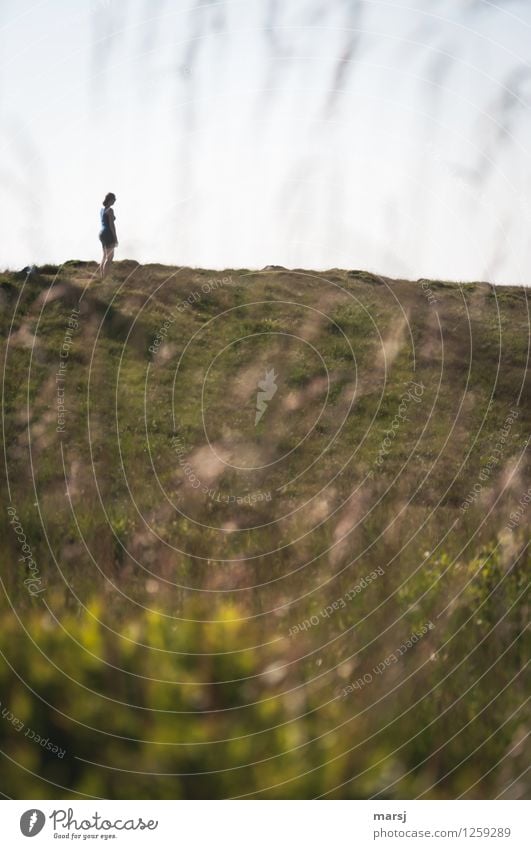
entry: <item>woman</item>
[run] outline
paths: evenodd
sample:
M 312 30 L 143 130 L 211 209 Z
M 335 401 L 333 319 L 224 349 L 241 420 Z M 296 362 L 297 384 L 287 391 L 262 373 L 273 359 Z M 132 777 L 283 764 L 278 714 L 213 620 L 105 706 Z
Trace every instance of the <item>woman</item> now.
M 101 223 L 102 227 L 99 236 L 103 249 L 103 257 L 99 267 L 101 279 L 105 277 L 113 260 L 114 250 L 118 244 L 115 226 L 115 215 L 112 207 L 116 200 L 114 193 L 108 193 L 103 202 L 103 207 L 100 212 Z

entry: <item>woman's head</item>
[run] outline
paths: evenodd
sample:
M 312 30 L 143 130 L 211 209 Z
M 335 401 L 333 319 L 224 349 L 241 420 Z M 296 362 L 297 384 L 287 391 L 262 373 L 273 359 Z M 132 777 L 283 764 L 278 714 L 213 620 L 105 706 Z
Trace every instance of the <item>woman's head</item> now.
M 103 202 L 103 206 L 106 207 L 110 206 L 115 203 L 116 199 L 116 197 L 113 192 L 109 192 L 105 197 Z

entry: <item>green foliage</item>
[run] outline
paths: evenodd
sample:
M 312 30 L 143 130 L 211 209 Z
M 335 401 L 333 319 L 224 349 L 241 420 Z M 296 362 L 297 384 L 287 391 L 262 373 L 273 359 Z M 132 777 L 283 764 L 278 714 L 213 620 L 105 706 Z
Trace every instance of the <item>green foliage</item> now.
M 301 276 L 282 269 L 262 274 L 247 271 L 211 272 L 119 263 L 105 282 L 93 280 L 94 265 L 75 260 L 56 271 L 43 265 L 37 275 L 3 274 L 0 281 L 6 372 L 3 401 L 6 454 L 5 500 L 15 508 L 45 590 L 35 597 L 28 590 L 29 571 L 7 512 L 0 516 L 3 588 L 0 671 L 2 791 L 13 798 L 218 798 L 242 796 L 261 798 L 455 798 L 522 794 L 526 643 L 526 512 L 510 530 L 508 520 L 527 486 L 529 417 L 524 292 L 511 286 L 494 298 L 485 284 L 431 283 L 437 303 L 430 303 L 420 285 L 355 271 L 329 273 L 338 287 L 327 287 L 327 275 Z M 84 289 L 78 327 L 73 334 L 64 383 L 67 412 L 64 434 L 57 431 L 56 373 L 69 315 Z M 278 373 L 278 390 L 255 428 L 256 382 L 273 366 Z M 264 334 L 229 348 L 215 379 L 204 379 L 214 351 L 249 334 Z M 213 470 L 204 462 L 205 421 L 226 464 Z M 480 480 L 511 408 L 519 411 L 486 478 Z M 221 495 L 267 492 L 269 498 L 228 507 Z M 176 320 L 155 352 L 149 349 L 169 314 Z M 185 470 L 185 461 L 211 492 L 197 491 Z M 398 412 L 412 381 L 424 391 Z M 237 305 L 213 331 L 204 322 Z M 290 347 L 297 333 L 318 349 Z M 294 297 L 313 310 L 285 306 Z M 240 460 L 252 468 L 245 478 L 237 467 Z M 371 573 L 378 575 L 358 592 L 356 588 Z M 264 354 L 265 334 L 275 339 Z

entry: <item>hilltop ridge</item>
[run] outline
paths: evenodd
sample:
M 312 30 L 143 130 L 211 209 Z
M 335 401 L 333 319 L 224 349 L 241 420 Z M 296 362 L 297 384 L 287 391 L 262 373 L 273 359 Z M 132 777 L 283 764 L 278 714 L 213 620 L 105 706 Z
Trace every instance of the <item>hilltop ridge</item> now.
M 525 288 L 389 279 L 361 271 L 239 270 L 214 271 L 117 262 L 104 282 L 96 279 L 96 263 L 73 262 L 0 275 L 3 356 L 4 512 L 1 520 L 4 598 L 0 682 L 10 704 L 24 705 L 25 721 L 67 751 L 64 761 L 32 751 L 32 779 L 13 764 L 29 762 L 23 738 L 7 722 L 0 723 L 0 745 L 14 757 L 6 766 L 12 797 L 47 797 L 54 781 L 76 798 L 85 794 L 115 798 L 346 797 L 512 798 L 524 792 L 520 779 L 526 764 L 519 711 L 526 698 L 523 684 L 526 570 L 529 566 L 529 306 Z M 102 740 L 111 740 L 112 763 L 93 763 Z M 486 746 L 485 762 L 474 754 Z

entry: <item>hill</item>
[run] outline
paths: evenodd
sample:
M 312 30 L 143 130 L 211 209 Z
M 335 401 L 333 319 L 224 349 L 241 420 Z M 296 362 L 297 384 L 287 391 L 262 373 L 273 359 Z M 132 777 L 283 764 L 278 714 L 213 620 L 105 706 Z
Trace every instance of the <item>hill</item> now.
M 246 270 L 213 271 L 118 262 L 105 282 L 97 280 L 95 263 L 72 262 L 0 274 L 3 357 L 3 430 L 5 454 L 2 541 L 3 613 L 1 683 L 4 794 L 17 798 L 224 798 L 333 798 L 514 798 L 524 795 L 526 567 L 529 563 L 529 304 L 525 288 L 388 279 L 362 271 Z

